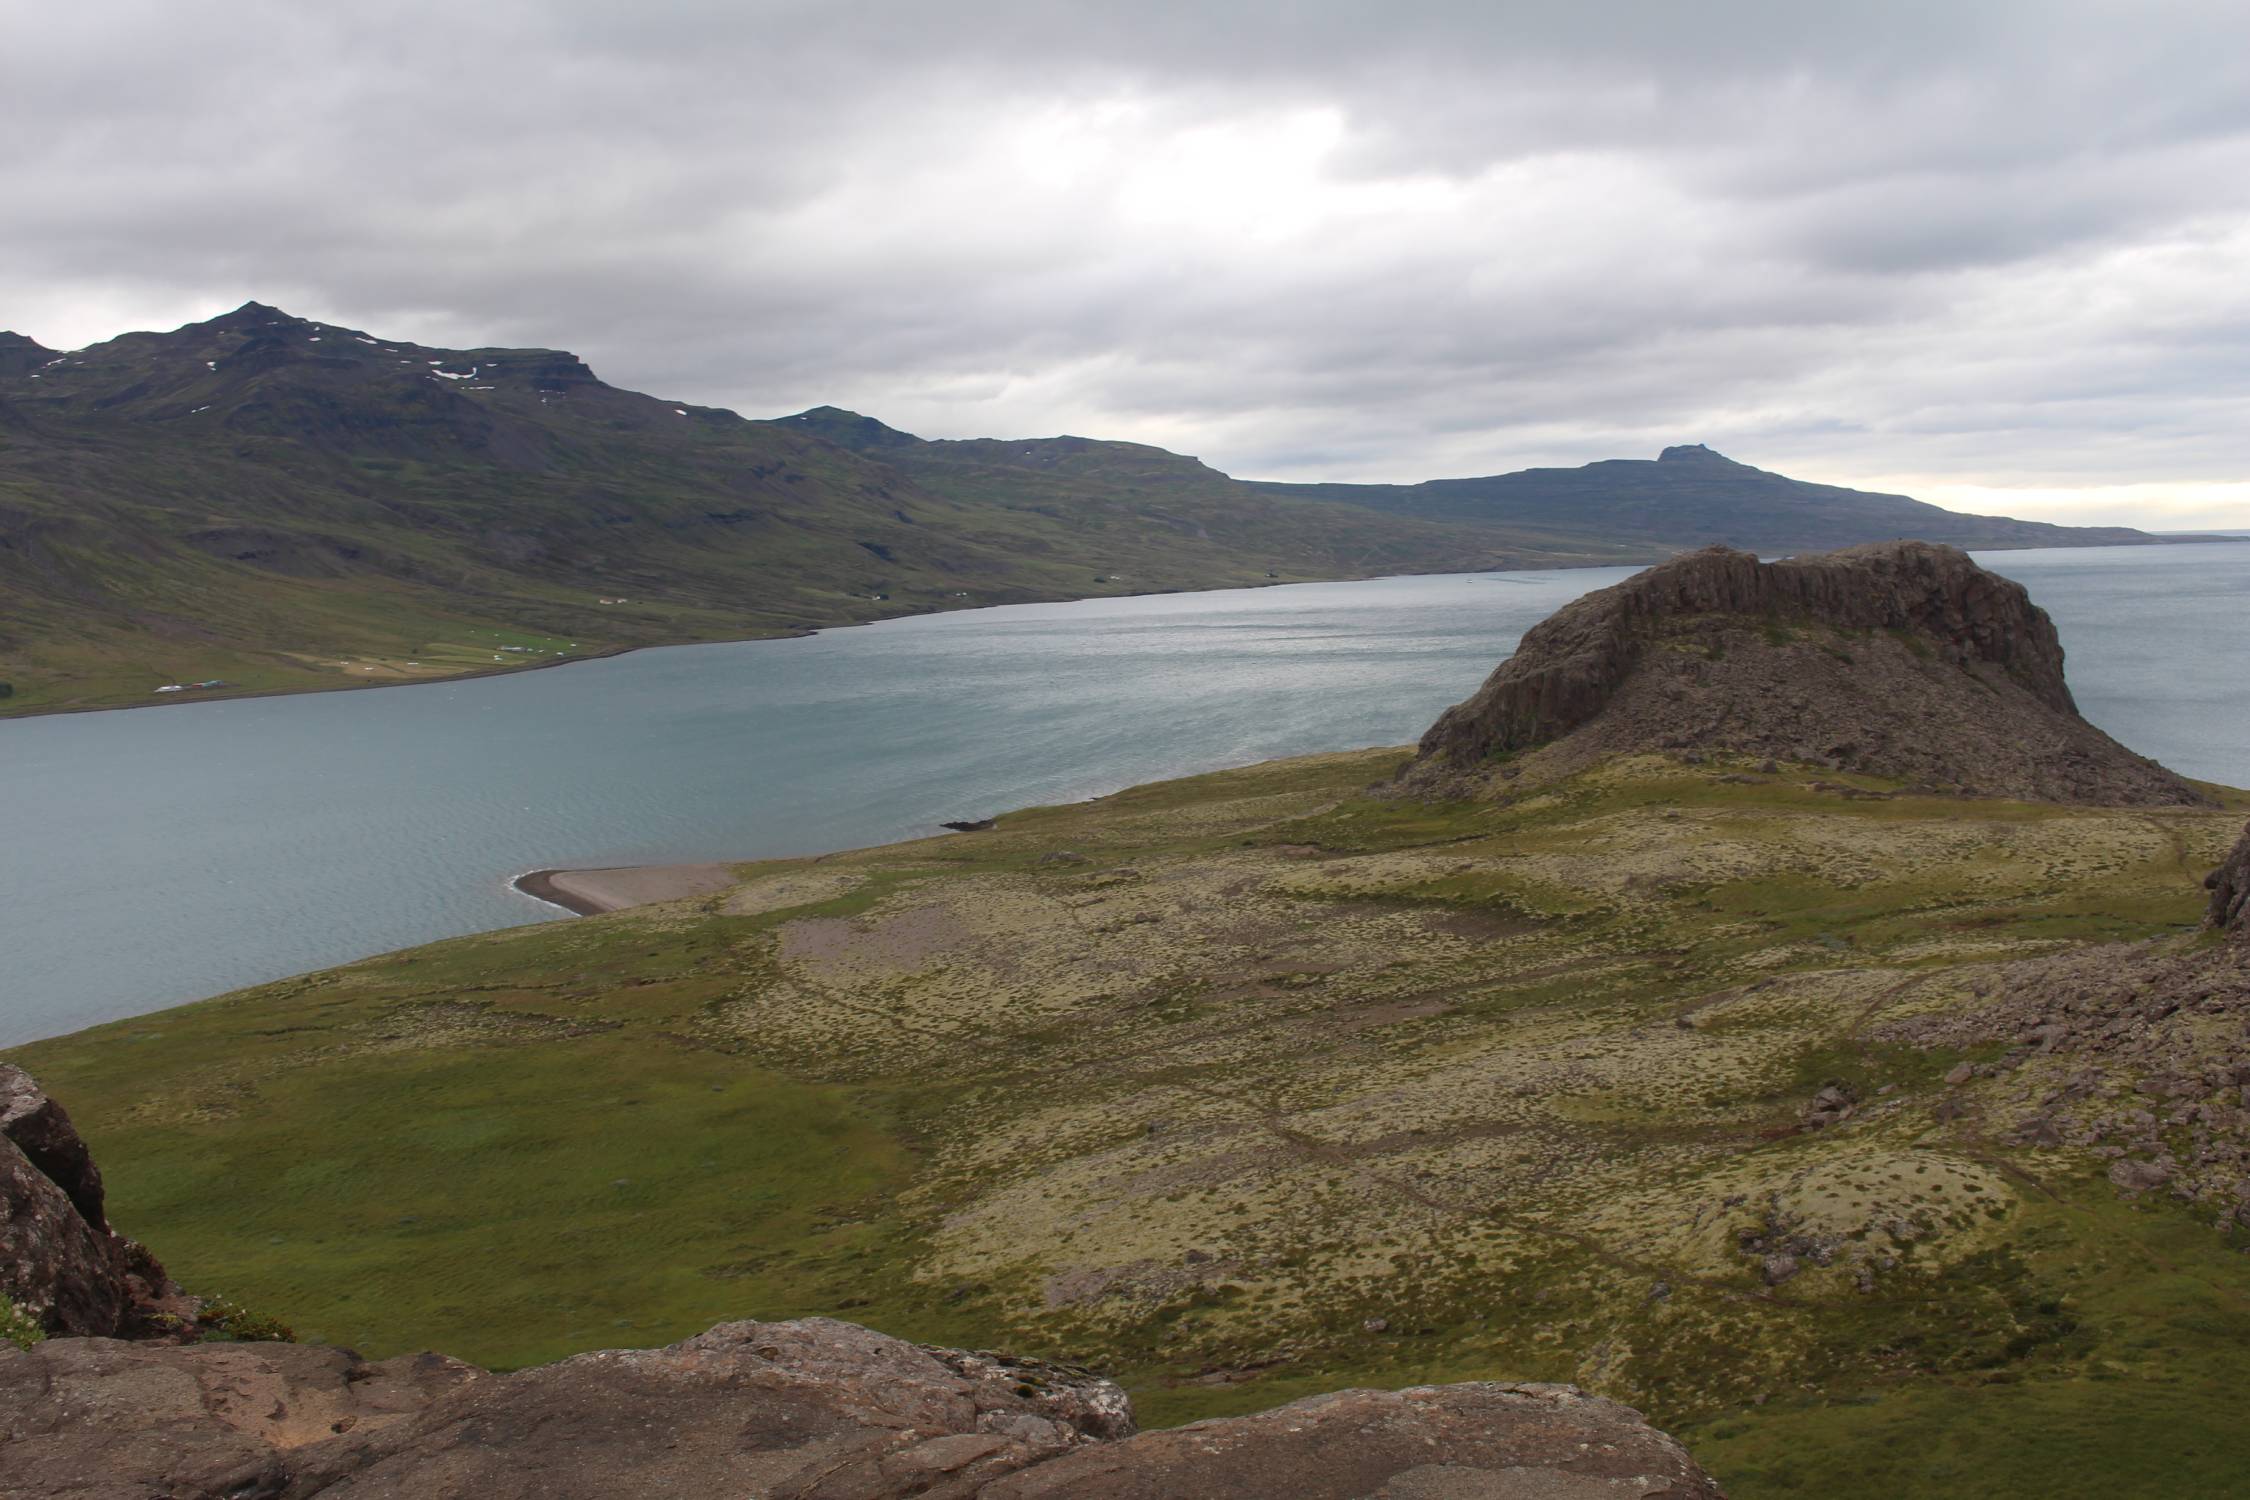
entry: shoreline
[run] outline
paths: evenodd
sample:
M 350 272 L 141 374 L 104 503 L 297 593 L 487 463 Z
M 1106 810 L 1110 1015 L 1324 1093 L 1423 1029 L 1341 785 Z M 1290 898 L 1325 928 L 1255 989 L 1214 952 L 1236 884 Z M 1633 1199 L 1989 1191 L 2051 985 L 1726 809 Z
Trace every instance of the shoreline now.
M 593 916 L 671 900 L 683 899 L 726 889 L 737 883 L 732 864 L 702 862 L 691 863 L 575 869 L 553 868 L 534 870 L 516 876 L 507 883 L 518 894 L 578 916 Z
M 1637 561 L 1604 560 L 1544 565 L 1340 575 L 1334 577 L 1254 581 L 1203 588 L 1170 588 L 1118 594 L 1077 594 L 966 605 L 943 604 L 860 620 L 846 620 L 755 635 L 682 638 L 603 647 L 552 660 L 508 664 L 440 676 L 383 681 L 349 680 L 296 687 L 271 688 L 201 697 L 174 696 L 127 703 L 54 706 L 11 712 L 0 706 L 0 727 L 11 721 L 75 714 L 115 712 L 339 692 L 451 684 L 552 669 L 595 660 L 612 659 L 640 651 L 699 645 L 726 645 L 810 638 L 826 631 L 929 616 L 1027 604 L 1083 603 L 1097 600 L 1143 598 L 1332 583 L 1380 581 L 1397 578 L 1443 577 L 1476 572 L 1563 572 L 1597 568 L 1654 566 L 1682 548 Z M 1976 548 L 1979 552 L 2076 550 L 2250 541 L 2249 534 L 2196 533 L 2173 536 L 2152 536 L 2147 541 Z
M 556 885 L 555 878 L 572 872 L 559 869 L 544 869 L 526 872 L 508 881 L 510 888 L 538 902 L 578 916 L 598 915 L 608 908 L 574 897 Z
M 563 667 L 583 662 L 619 657 L 651 646 L 631 645 L 592 649 L 556 659 L 482 667 L 448 675 L 381 680 L 342 680 L 299 687 L 278 687 L 192 697 L 180 695 L 122 704 L 82 704 L 37 708 L 22 712 L 0 712 L 0 726 L 12 721 L 77 714 L 119 712 L 343 692 L 451 684 Z M 817 632 L 810 631 L 782 636 L 742 638 L 745 642 L 764 639 L 796 638 Z M 697 642 L 669 642 L 660 644 L 701 644 Z

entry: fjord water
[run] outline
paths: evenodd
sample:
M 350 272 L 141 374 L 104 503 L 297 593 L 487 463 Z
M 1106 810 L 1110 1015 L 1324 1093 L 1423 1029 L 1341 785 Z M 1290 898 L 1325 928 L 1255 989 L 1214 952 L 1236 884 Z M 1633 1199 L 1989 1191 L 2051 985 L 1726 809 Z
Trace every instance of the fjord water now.
M 748 858 L 820 852 L 936 832 L 940 821 L 1098 795 L 1139 782 L 1285 755 L 1408 742 L 1560 604 L 1632 571 L 1600 569 L 1409 578 L 986 609 L 845 629 L 799 640 L 668 648 L 505 678 L 0 722 L 0 1046 L 444 936 L 561 916 L 507 885 L 528 868 Z M 2250 784 L 2250 676 L 2240 669 L 2242 622 L 2250 616 L 2250 542 L 1988 554 L 1980 560 L 2024 582 L 2060 625 L 2081 710 L 2129 745 L 2195 777 Z

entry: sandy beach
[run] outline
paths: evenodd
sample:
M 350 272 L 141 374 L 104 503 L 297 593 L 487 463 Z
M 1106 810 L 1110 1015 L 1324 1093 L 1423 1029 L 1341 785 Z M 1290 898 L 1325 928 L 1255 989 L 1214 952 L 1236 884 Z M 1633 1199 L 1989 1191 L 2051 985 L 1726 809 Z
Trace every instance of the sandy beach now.
M 575 870 L 537 870 L 515 878 L 514 888 L 536 899 L 586 916 L 718 891 L 737 883 L 731 865 L 704 863 Z

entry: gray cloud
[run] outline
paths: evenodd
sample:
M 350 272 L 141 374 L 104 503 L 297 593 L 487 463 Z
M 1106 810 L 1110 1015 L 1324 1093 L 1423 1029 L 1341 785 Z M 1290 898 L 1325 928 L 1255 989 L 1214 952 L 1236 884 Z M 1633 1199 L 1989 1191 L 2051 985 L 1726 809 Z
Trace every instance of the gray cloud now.
M 563 0 L 327 7 L 261 1 L 1 3 L 0 323 L 64 345 L 209 315 L 248 297 L 428 342 L 569 344 L 617 383 L 764 414 L 835 400 L 932 436 L 1079 431 L 1165 443 L 1245 475 L 1405 478 L 1584 460 L 1695 439 L 1815 477 L 1947 487 L 2037 486 L 2021 513 L 2250 525 L 2250 478 L 2250 57 L 2233 4 L 1602 4 L 889 3 L 600 4 Z

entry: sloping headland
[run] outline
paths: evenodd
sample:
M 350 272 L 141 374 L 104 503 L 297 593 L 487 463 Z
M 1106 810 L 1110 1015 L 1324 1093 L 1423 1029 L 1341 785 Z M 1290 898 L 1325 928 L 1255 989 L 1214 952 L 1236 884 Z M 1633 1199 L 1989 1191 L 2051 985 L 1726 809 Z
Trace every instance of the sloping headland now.
M 1307 757 L 1005 815 L 982 832 L 737 869 L 726 888 L 610 914 L 441 943 L 16 1050 L 101 1152 L 111 1207 L 178 1276 L 378 1362 L 428 1347 L 502 1369 L 696 1336 L 716 1323 L 836 1317 L 941 1350 L 995 1348 L 1096 1369 L 1130 1395 L 1144 1428 L 1265 1411 L 1340 1388 L 1562 1381 L 1646 1413 L 1734 1497 L 2224 1493 L 2250 1465 L 2238 1394 L 2250 1374 L 2250 983 L 2248 794 L 2175 778 L 2076 723 L 2037 607 L 1961 559 L 1904 546 L 1761 571 L 1753 559 L 1690 557 L 1558 616 L 1421 748 Z M 715 1333 L 631 1368 L 729 1367 L 766 1332 Z M 1828 659 L 1805 704 L 1757 690 L 1772 663 Z M 1099 1444 L 1024 1468 L 1104 1462 Z
M 782 636 L 842 624 L 990 604 L 1414 573 L 1648 562 L 1711 538 L 1770 552 L 1912 536 L 1964 546 L 2067 546 L 2158 541 L 2128 528 L 2073 528 L 1957 514 L 1905 498 L 1803 483 L 1684 446 L 1660 457 L 1412 487 L 1250 484 L 1158 448 L 1079 438 L 931 443 L 832 407 L 769 422 L 612 388 L 572 353 L 544 348 L 432 348 L 300 318 L 254 301 L 219 318 L 62 352 L 0 334 L 0 716 L 407 682 L 521 669 L 656 644 Z

